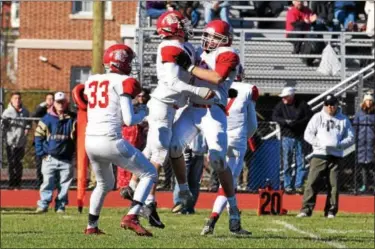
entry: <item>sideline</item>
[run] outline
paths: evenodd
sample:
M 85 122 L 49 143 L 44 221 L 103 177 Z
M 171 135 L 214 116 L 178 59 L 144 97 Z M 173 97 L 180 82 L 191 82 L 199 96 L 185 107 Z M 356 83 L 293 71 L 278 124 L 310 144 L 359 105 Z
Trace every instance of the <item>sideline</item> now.
M 336 248 L 347 248 L 345 245 L 340 243 L 331 241 L 327 241 L 323 239 L 319 236 L 309 232 L 304 231 L 298 228 L 291 224 L 284 221 L 276 220 L 275 219 L 274 223 L 284 226 L 287 229 L 294 231 L 294 232 L 309 236 L 311 238 L 323 243 L 327 244 Z

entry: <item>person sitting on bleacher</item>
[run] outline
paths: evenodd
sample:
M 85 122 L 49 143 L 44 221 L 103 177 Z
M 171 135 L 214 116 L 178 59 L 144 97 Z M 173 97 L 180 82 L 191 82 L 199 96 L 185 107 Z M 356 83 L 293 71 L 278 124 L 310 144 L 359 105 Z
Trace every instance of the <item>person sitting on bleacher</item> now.
M 302 5 L 301 1 L 293 1 L 293 6 L 289 8 L 286 18 L 286 31 L 309 31 L 311 27 L 311 24 L 315 22 L 317 19 L 317 15 L 312 12 L 309 8 Z M 302 41 L 293 41 L 294 49 L 293 53 L 297 54 L 299 53 L 301 49 Z M 288 39 L 289 38 L 304 38 L 305 36 L 306 35 L 300 34 L 287 34 Z
M 146 3 L 147 15 L 151 17 L 156 19 L 157 18 L 161 15 L 168 10 L 173 12 L 174 8 L 170 2 L 168 1 L 147 1 Z
M 213 17 L 219 15 L 219 16 L 221 20 L 226 22 L 231 25 L 229 19 L 229 10 L 230 4 L 228 0 L 224 1 L 216 1 L 208 0 L 204 2 L 204 4 L 205 24 L 209 23 L 209 22 L 215 18 Z
M 344 26 L 345 30 L 350 31 L 357 31 L 358 28 L 356 24 L 356 5 L 354 1 L 335 1 L 334 15 L 337 20 Z

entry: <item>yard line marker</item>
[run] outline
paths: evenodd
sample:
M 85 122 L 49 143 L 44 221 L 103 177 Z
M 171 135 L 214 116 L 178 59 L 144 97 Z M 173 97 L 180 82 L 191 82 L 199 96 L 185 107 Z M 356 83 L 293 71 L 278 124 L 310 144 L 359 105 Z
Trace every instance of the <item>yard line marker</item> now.
M 298 233 L 309 236 L 309 237 L 327 244 L 336 248 L 347 248 L 345 245 L 337 242 L 327 241 L 324 240 L 319 236 L 309 232 L 304 231 L 298 228 L 291 224 L 284 221 L 277 220 L 273 221 L 277 224 L 282 225 L 287 229 L 291 230 Z

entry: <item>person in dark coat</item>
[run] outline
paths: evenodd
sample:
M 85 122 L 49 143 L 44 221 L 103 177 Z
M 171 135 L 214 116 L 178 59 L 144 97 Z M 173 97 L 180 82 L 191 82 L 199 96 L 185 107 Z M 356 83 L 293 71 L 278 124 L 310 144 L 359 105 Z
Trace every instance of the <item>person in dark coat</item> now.
M 362 185 L 358 192 L 364 192 L 368 190 L 369 185 L 367 179 L 369 175 L 369 171 L 372 171 L 373 175 L 374 185 L 375 183 L 375 158 L 374 154 L 375 144 L 375 110 L 374 99 L 372 95 L 366 94 L 364 97 L 360 110 L 357 112 L 353 121 L 355 133 L 356 133 L 357 153 L 358 164 L 359 164 L 361 171 L 362 181 Z
M 286 193 L 289 194 L 295 190 L 298 194 L 303 194 L 303 186 L 306 173 L 303 146 L 303 136 L 306 126 L 312 115 L 311 109 L 310 108 L 305 101 L 300 101 L 295 99 L 295 89 L 291 87 L 286 87 L 279 96 L 283 99 L 276 105 L 272 115 L 272 120 L 280 124 L 281 130 L 283 158 L 284 180 L 284 188 Z M 293 174 L 292 162 L 291 164 L 293 154 L 295 154 L 296 170 L 296 174 Z
M 31 117 L 38 118 L 43 118 L 47 113 L 48 109 L 52 107 L 54 100 L 54 94 L 52 93 L 47 93 L 45 97 L 45 101 L 41 103 L 36 107 L 34 112 Z M 41 171 L 42 163 L 42 158 L 36 155 L 35 156 L 35 161 L 37 177 L 37 186 L 39 189 L 42 183 L 43 183 L 43 175 Z M 36 121 L 36 124 L 38 124 L 38 121 Z M 33 145 L 35 145 L 34 142 Z

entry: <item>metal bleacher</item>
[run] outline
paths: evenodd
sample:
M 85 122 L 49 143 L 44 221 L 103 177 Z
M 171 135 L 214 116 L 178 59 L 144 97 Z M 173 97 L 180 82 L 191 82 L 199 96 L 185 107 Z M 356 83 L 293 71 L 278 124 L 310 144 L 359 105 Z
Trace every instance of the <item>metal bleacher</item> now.
M 360 46 L 371 50 L 374 42 L 370 39 L 362 39 L 363 34 L 338 32 L 332 33 L 324 33 L 324 42 L 330 42 L 337 51 L 338 57 L 343 63 L 339 75 L 333 76 L 327 76 L 317 72 L 318 62 L 311 66 L 307 66 L 302 60 L 302 58 L 320 58 L 321 55 L 299 55 L 292 54 L 293 46 L 290 39 L 285 38 L 285 33 L 284 29 L 259 29 L 255 28 L 254 21 L 270 21 L 270 19 L 252 18 L 239 18 L 239 11 L 244 7 L 233 5 L 231 11 L 232 23 L 235 34 L 233 46 L 239 50 L 242 63 L 245 69 L 245 77 L 244 82 L 248 82 L 256 85 L 261 89 L 263 94 L 268 93 L 272 95 L 280 92 L 283 87 L 288 86 L 296 87 L 299 93 L 310 94 L 318 94 L 327 90 L 345 79 L 360 69 L 362 60 L 369 60 L 373 59 L 373 55 L 365 53 L 361 55 L 347 55 L 345 52 L 348 47 L 356 47 Z M 154 22 L 145 18 L 144 8 L 141 7 L 140 20 L 145 20 L 137 32 L 137 53 L 143 55 L 142 60 L 141 79 L 143 84 L 152 88 L 157 84 L 155 63 L 156 59 L 156 51 L 160 40 L 155 32 Z M 200 46 L 200 31 L 204 23 L 199 25 L 195 32 L 195 38 L 191 41 L 195 46 Z M 285 17 L 285 11 L 280 16 L 273 19 L 273 21 L 280 22 Z M 332 39 L 332 35 L 338 36 L 338 38 Z M 244 27 L 254 27 L 252 28 L 242 28 Z

